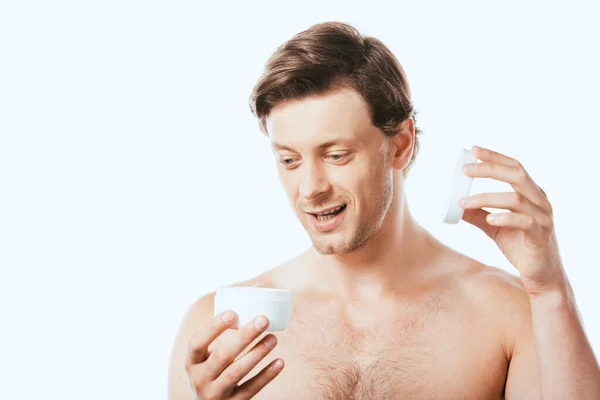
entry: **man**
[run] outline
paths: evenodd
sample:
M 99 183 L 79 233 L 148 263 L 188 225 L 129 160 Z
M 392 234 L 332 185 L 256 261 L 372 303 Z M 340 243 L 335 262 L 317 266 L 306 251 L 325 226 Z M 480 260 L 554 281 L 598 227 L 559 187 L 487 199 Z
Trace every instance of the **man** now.
M 560 259 L 553 227 L 551 206 L 543 190 L 538 187 L 518 161 L 494 151 L 473 147 L 473 154 L 483 162 L 464 167 L 468 176 L 493 178 L 511 184 L 515 192 L 479 194 L 466 198 L 464 220 L 480 228 L 494 241 L 520 273 L 517 277 L 469 258 L 440 243 L 411 217 L 404 191 L 404 179 L 418 151 L 418 130 L 405 73 L 390 51 L 377 39 L 363 37 L 349 25 L 334 22 L 319 24 L 293 37 L 272 56 L 252 95 L 252 108 L 273 148 L 281 181 L 292 205 L 314 246 L 282 265 L 237 286 L 258 286 L 293 290 L 293 319 L 286 330 L 265 335 L 264 316 L 238 330 L 228 329 L 237 315 L 227 312 L 213 317 L 214 292 L 199 299 L 186 314 L 173 348 L 170 368 L 169 391 L 171 399 L 500 399 L 600 399 L 600 371 L 578 315 L 571 288 Z M 490 215 L 483 206 L 507 210 Z

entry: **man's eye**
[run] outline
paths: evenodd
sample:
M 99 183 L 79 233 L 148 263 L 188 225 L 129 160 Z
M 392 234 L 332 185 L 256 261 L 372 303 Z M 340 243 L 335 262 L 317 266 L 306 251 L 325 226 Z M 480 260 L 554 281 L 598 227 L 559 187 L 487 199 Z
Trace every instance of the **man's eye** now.
M 292 158 L 281 158 L 280 161 L 280 163 L 286 166 L 292 165 L 294 161 L 294 159 Z
M 333 161 L 339 161 L 343 160 L 346 155 L 347 154 L 334 153 L 333 154 L 329 154 L 328 157 Z

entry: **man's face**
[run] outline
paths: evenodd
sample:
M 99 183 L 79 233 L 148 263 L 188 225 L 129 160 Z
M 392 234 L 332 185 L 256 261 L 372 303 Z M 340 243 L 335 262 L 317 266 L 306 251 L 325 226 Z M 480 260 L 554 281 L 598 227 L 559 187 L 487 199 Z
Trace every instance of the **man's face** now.
M 347 253 L 360 247 L 378 231 L 391 204 L 393 192 L 393 171 L 391 167 L 391 141 L 371 123 L 366 104 L 358 93 L 350 88 L 320 97 L 314 97 L 279 105 L 273 109 L 267 121 L 267 127 L 277 163 L 278 172 L 284 188 L 297 215 L 310 237 L 316 250 L 324 254 L 336 254 Z M 334 209 L 334 213 L 327 215 L 321 214 Z

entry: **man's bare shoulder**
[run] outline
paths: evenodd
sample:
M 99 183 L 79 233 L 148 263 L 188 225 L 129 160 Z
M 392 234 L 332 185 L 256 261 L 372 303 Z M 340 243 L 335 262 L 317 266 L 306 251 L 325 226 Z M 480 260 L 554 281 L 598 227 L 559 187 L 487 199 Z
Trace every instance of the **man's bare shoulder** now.
M 487 310 L 491 307 L 513 311 L 515 307 L 520 308 L 529 307 L 527 295 L 519 277 L 503 269 L 485 264 L 462 254 L 453 251 L 443 258 L 442 280 L 452 286 L 456 292 L 467 297 L 475 305 L 479 305 Z
M 531 313 L 529 297 L 524 288 L 519 277 L 503 269 L 481 263 L 472 259 L 464 260 L 463 268 L 459 269 L 459 273 L 452 277 L 453 284 L 467 306 L 466 308 L 477 313 L 488 326 L 493 327 L 502 335 L 508 356 L 512 354 L 515 344 L 520 341 L 529 340 L 532 331 L 531 322 Z
M 485 307 L 497 307 L 511 312 L 511 313 L 519 309 L 529 308 L 529 299 L 519 277 L 503 269 L 478 262 L 472 262 L 468 269 L 466 269 L 462 275 L 457 278 L 460 288 L 470 297 L 475 301 Z

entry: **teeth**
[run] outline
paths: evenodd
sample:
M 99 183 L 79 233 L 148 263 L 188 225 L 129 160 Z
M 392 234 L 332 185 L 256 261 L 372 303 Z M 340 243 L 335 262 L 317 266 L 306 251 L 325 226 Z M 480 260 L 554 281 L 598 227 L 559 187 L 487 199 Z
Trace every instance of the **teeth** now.
M 333 213 L 340 210 L 343 206 L 339 206 L 339 207 L 326 212 L 317 214 L 319 216 L 325 216 Z
M 334 218 L 333 216 L 329 215 L 324 215 L 326 216 L 319 215 L 318 217 L 317 215 L 317 219 L 320 221 L 323 221 L 328 220 Z

